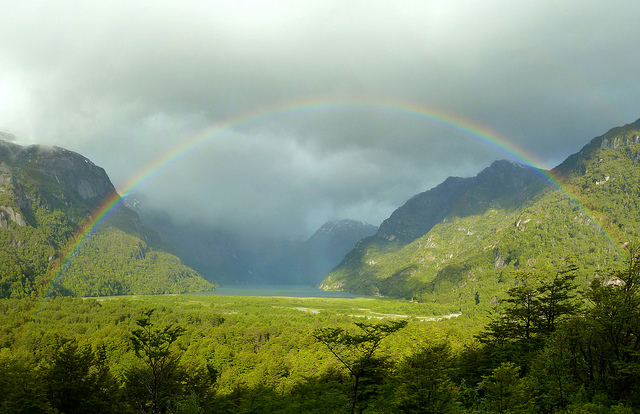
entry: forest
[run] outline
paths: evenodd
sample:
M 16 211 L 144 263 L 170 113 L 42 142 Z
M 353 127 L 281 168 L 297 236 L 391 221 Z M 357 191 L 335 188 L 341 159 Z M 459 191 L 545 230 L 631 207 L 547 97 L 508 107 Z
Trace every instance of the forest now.
M 640 411 L 640 249 L 629 246 L 626 266 L 610 270 L 581 290 L 574 282 L 580 263 L 569 256 L 561 267 L 534 270 L 520 269 L 514 275 L 516 283 L 497 304 L 472 312 L 459 312 L 434 303 L 367 297 L 344 299 L 221 296 L 192 294 L 86 298 L 1 299 L 0 306 L 0 413 L 394 413 L 631 413 Z

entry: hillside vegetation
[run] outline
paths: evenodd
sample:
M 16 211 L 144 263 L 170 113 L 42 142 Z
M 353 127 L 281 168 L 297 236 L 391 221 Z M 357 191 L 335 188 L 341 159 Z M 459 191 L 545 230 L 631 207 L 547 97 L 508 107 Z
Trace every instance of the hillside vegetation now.
M 443 216 L 422 235 L 403 240 L 393 234 L 406 234 L 404 223 L 415 221 L 416 213 L 405 211 L 411 200 L 390 217 L 406 215 L 411 219 L 396 220 L 395 228 L 384 223 L 377 235 L 361 241 L 323 281 L 321 286 L 326 289 L 337 289 L 360 293 L 456 304 L 462 310 L 492 306 L 500 295 L 515 284 L 514 272 L 519 269 L 542 269 L 558 266 L 570 255 L 576 256 L 581 265 L 577 280 L 582 287 L 602 275 L 601 269 L 619 266 L 623 257 L 620 253 L 622 244 L 637 239 L 640 228 L 640 121 L 611 131 L 594 140 L 551 172 L 559 184 L 554 186 L 540 180 L 520 181 L 523 185 L 514 192 L 498 192 L 498 196 L 479 204 L 477 197 L 469 197 L 484 185 L 479 178 L 494 167 L 489 168 L 470 183 Z M 434 191 L 443 192 L 439 187 L 420 196 L 427 197 Z M 494 180 L 494 187 L 502 186 L 499 178 Z
M 23 147 L 7 142 L 0 142 L 0 297 L 22 298 L 42 294 L 58 294 L 87 296 L 141 293 L 176 293 L 211 289 L 212 285 L 170 253 L 168 246 L 161 242 L 157 234 L 143 226 L 135 213 L 123 206 L 119 207 L 100 228 L 83 243 L 69 263 L 64 260 L 78 241 L 84 226 L 90 222 L 98 208 L 115 194 L 115 190 L 104 171 L 80 155 L 60 148 Z

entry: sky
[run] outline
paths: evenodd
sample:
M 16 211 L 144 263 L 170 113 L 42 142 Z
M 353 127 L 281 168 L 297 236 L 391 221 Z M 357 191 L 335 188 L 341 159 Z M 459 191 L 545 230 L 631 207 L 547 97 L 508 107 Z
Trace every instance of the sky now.
M 104 168 L 121 194 L 136 193 L 152 207 L 167 211 L 176 223 L 196 221 L 254 236 L 307 238 L 328 219 L 352 218 L 378 225 L 411 196 L 434 187 L 449 176 L 473 176 L 496 160 L 507 158 L 549 169 L 612 127 L 640 119 L 640 2 L 617 0 L 566 1 L 354 0 L 87 1 L 4 1 L 0 2 L 0 131 L 10 132 L 20 144 L 56 145 L 78 152 Z

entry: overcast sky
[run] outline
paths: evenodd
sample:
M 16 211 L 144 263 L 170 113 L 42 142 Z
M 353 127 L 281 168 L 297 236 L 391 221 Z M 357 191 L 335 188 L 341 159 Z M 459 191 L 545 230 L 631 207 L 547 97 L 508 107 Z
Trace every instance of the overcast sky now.
M 492 145 L 423 117 L 409 115 L 404 109 L 421 106 L 499 135 L 544 168 L 552 167 L 610 128 L 640 119 L 640 2 L 616 0 L 562 1 L 365 0 L 223 1 L 4 1 L 0 2 L 0 129 L 17 135 L 17 143 L 58 145 L 81 153 L 105 169 L 120 190 L 160 158 L 208 130 L 257 114 L 264 116 L 212 136 L 194 150 L 157 171 L 136 189 L 154 207 L 166 209 L 177 222 L 195 219 L 252 233 L 306 238 L 325 221 L 336 218 L 360 219 L 377 225 L 413 195 L 437 185 L 448 176 L 473 176 L 493 161 L 509 156 Z M 294 110 L 273 111 L 320 101 L 326 104 Z

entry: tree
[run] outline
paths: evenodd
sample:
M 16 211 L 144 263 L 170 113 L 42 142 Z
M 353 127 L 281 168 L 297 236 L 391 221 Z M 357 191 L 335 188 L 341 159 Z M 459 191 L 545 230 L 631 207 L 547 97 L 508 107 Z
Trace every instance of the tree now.
M 348 332 L 341 328 L 321 328 L 314 331 L 313 336 L 316 340 L 326 345 L 330 352 L 339 360 L 349 373 L 353 381 L 349 398 L 350 402 L 350 413 L 354 414 L 361 394 L 360 386 L 361 381 L 367 372 L 371 373 L 375 360 L 374 355 L 385 338 L 408 325 L 406 320 L 401 320 L 375 324 L 360 322 L 354 323 L 361 331 L 354 333 Z
M 525 407 L 527 400 L 525 392 L 524 380 L 519 375 L 519 367 L 510 362 L 505 362 L 493 371 L 491 375 L 483 377 L 483 381 L 478 386 L 478 390 L 484 393 L 483 403 L 487 412 L 510 413 L 524 412 Z
M 514 328 L 513 335 L 527 341 L 531 340 L 540 315 L 539 308 L 539 275 L 535 273 L 522 270 L 518 270 L 514 273 L 519 283 L 508 291 L 508 297 L 504 302 L 508 305 L 504 313 Z
M 573 282 L 576 276 L 575 272 L 577 267 L 570 261 L 557 272 L 519 270 L 514 273 L 519 284 L 507 291 L 508 297 L 501 301 L 502 309 L 491 314 L 491 319 L 486 328 L 478 337 L 481 342 L 501 347 L 518 340 L 527 347 L 534 348 L 542 344 L 542 339 L 555 331 L 558 325 L 563 319 L 576 313 L 579 307 L 574 300 L 575 296 L 575 286 Z
M 144 365 L 144 369 L 132 369 L 127 376 L 130 392 L 134 405 L 141 413 L 164 414 L 178 393 L 180 383 L 179 356 L 172 351 L 171 346 L 184 332 L 184 328 L 170 324 L 162 328 L 157 328 L 151 320 L 155 309 L 143 311 L 143 316 L 136 321 L 138 327 L 131 332 L 130 339 L 137 357 L 141 359 Z
M 576 314 L 580 307 L 575 300 L 576 295 L 575 291 L 576 287 L 574 283 L 576 275 L 577 267 L 571 259 L 550 278 L 543 279 L 538 288 L 539 295 L 538 302 L 539 315 L 536 321 L 536 327 L 538 331 L 544 334 L 549 334 L 555 331 L 559 323 L 563 321 L 563 318 Z
M 580 351 L 579 367 L 584 379 L 616 399 L 635 399 L 634 404 L 640 407 L 640 336 L 640 250 L 636 247 L 628 247 L 629 257 L 627 268 L 610 273 L 607 281 L 594 280 L 585 294 L 589 304 L 575 338 L 574 347 Z
M 55 408 L 67 414 L 92 412 L 97 413 L 104 413 L 119 412 L 118 399 L 116 394 L 117 386 L 107 367 L 104 349 L 99 349 L 97 353 L 93 352 L 89 345 L 79 345 L 75 339 L 66 342 L 58 349 L 53 357 L 47 375 L 50 400 Z
M 574 381 L 575 377 L 572 361 L 574 355 L 569 346 L 571 329 L 560 329 L 549 337 L 544 348 L 540 350 L 531 365 L 530 376 L 537 389 L 538 405 L 542 412 L 566 412 L 570 399 L 576 391 L 580 389 L 578 382 Z
M 56 409 L 52 407 L 47 395 L 47 388 L 48 384 L 46 376 L 37 366 L 30 355 L 3 347 L 0 351 L 0 413 L 5 414 L 14 413 L 37 414 L 48 414 L 59 413 Z
M 448 413 L 457 412 L 457 406 L 456 397 L 452 380 L 453 364 L 451 348 L 447 342 L 440 344 L 431 344 L 424 346 L 417 352 L 404 359 L 398 368 L 396 378 L 397 382 L 394 386 L 395 390 L 396 406 L 404 413 Z

